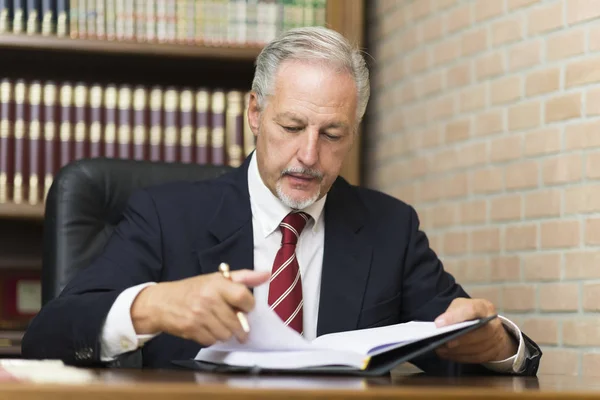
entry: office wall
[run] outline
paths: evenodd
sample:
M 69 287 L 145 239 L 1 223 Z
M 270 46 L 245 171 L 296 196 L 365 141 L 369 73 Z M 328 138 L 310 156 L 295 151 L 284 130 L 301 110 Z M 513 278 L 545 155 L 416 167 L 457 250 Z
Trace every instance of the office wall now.
M 447 269 L 475 296 L 489 298 L 503 314 L 513 319 L 545 349 L 541 373 L 600 375 L 600 167 L 600 0 L 420 0 L 370 1 L 368 53 L 372 56 L 373 92 L 364 133 L 366 185 L 391 194 L 415 206 L 433 248 L 441 257 Z

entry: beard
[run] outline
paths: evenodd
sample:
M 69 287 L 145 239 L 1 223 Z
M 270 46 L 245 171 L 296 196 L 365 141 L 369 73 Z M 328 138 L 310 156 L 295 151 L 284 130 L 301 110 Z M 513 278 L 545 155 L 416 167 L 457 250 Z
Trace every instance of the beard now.
M 319 198 L 321 194 L 321 186 L 311 197 L 301 200 L 295 199 L 285 193 L 283 187 L 281 179 L 276 182 L 276 189 L 277 197 L 287 206 L 296 210 L 301 210 L 306 208 L 315 203 Z M 317 179 L 320 184 L 324 176 L 320 171 L 301 167 L 294 167 L 290 168 L 287 168 L 281 172 L 281 178 L 290 173 L 307 175 Z

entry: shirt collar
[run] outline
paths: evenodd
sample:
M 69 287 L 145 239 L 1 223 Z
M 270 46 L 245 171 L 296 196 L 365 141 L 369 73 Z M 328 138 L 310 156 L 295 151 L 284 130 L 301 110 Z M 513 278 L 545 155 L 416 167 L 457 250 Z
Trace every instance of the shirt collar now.
M 266 237 L 275 231 L 285 216 L 293 210 L 280 201 L 269 189 L 264 183 L 260 175 L 256 158 L 256 152 L 252 152 L 251 158 L 248 169 L 248 186 L 252 213 L 258 222 L 265 237 Z M 315 233 L 320 225 L 320 221 L 327 196 L 326 195 L 302 211 L 310 215 L 313 219 L 308 221 L 307 229 L 310 225 Z

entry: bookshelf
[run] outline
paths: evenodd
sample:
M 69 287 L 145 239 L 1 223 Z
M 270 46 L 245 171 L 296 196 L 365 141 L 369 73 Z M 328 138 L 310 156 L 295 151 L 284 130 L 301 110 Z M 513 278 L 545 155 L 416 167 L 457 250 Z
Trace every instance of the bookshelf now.
M 149 86 L 158 85 L 164 88 L 171 86 L 179 89 L 203 87 L 245 91 L 249 90 L 254 71 L 254 61 L 263 46 L 257 45 L 235 44 L 219 45 L 215 44 L 165 43 L 61 37 L 54 35 L 15 33 L 0 33 L 0 57 L 3 61 L 1 78 L 16 79 L 77 83 L 82 82 L 96 83 L 102 85 L 130 85 L 132 89 L 139 85 Z M 41 267 L 44 206 L 42 202 L 32 205 L 25 199 L 20 205 L 10 201 L 0 204 L 0 297 L 3 290 L 2 282 L 3 277 L 23 271 L 23 276 L 39 273 Z M 364 0 L 326 0 L 326 26 L 340 32 L 354 43 L 363 46 L 364 26 Z M 9 321 L 0 326 L 0 356 L 18 356 L 20 338 L 26 325 L 20 320 L 13 323 Z M 359 138 L 341 174 L 352 183 L 360 185 L 360 132 Z M 300 2 L 305 0 L 281 0 L 282 3 Z M 0 309 L 0 323 L 3 317 Z

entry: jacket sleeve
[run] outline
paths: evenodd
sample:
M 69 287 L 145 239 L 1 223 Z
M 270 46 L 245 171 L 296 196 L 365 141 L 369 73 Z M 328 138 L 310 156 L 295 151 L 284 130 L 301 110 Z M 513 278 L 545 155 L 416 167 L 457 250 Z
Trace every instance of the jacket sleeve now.
M 112 305 L 120 293 L 129 287 L 146 282 L 158 280 L 162 266 L 162 246 L 160 220 L 153 201 L 149 193 L 143 190 L 135 193 L 131 198 L 121 219 L 115 228 L 102 252 L 94 260 L 89 267 L 79 272 L 66 286 L 60 295 L 46 304 L 34 318 L 27 329 L 22 342 L 22 354 L 23 358 L 42 359 L 60 359 L 67 364 L 85 366 L 100 365 L 100 336 L 105 319 Z

